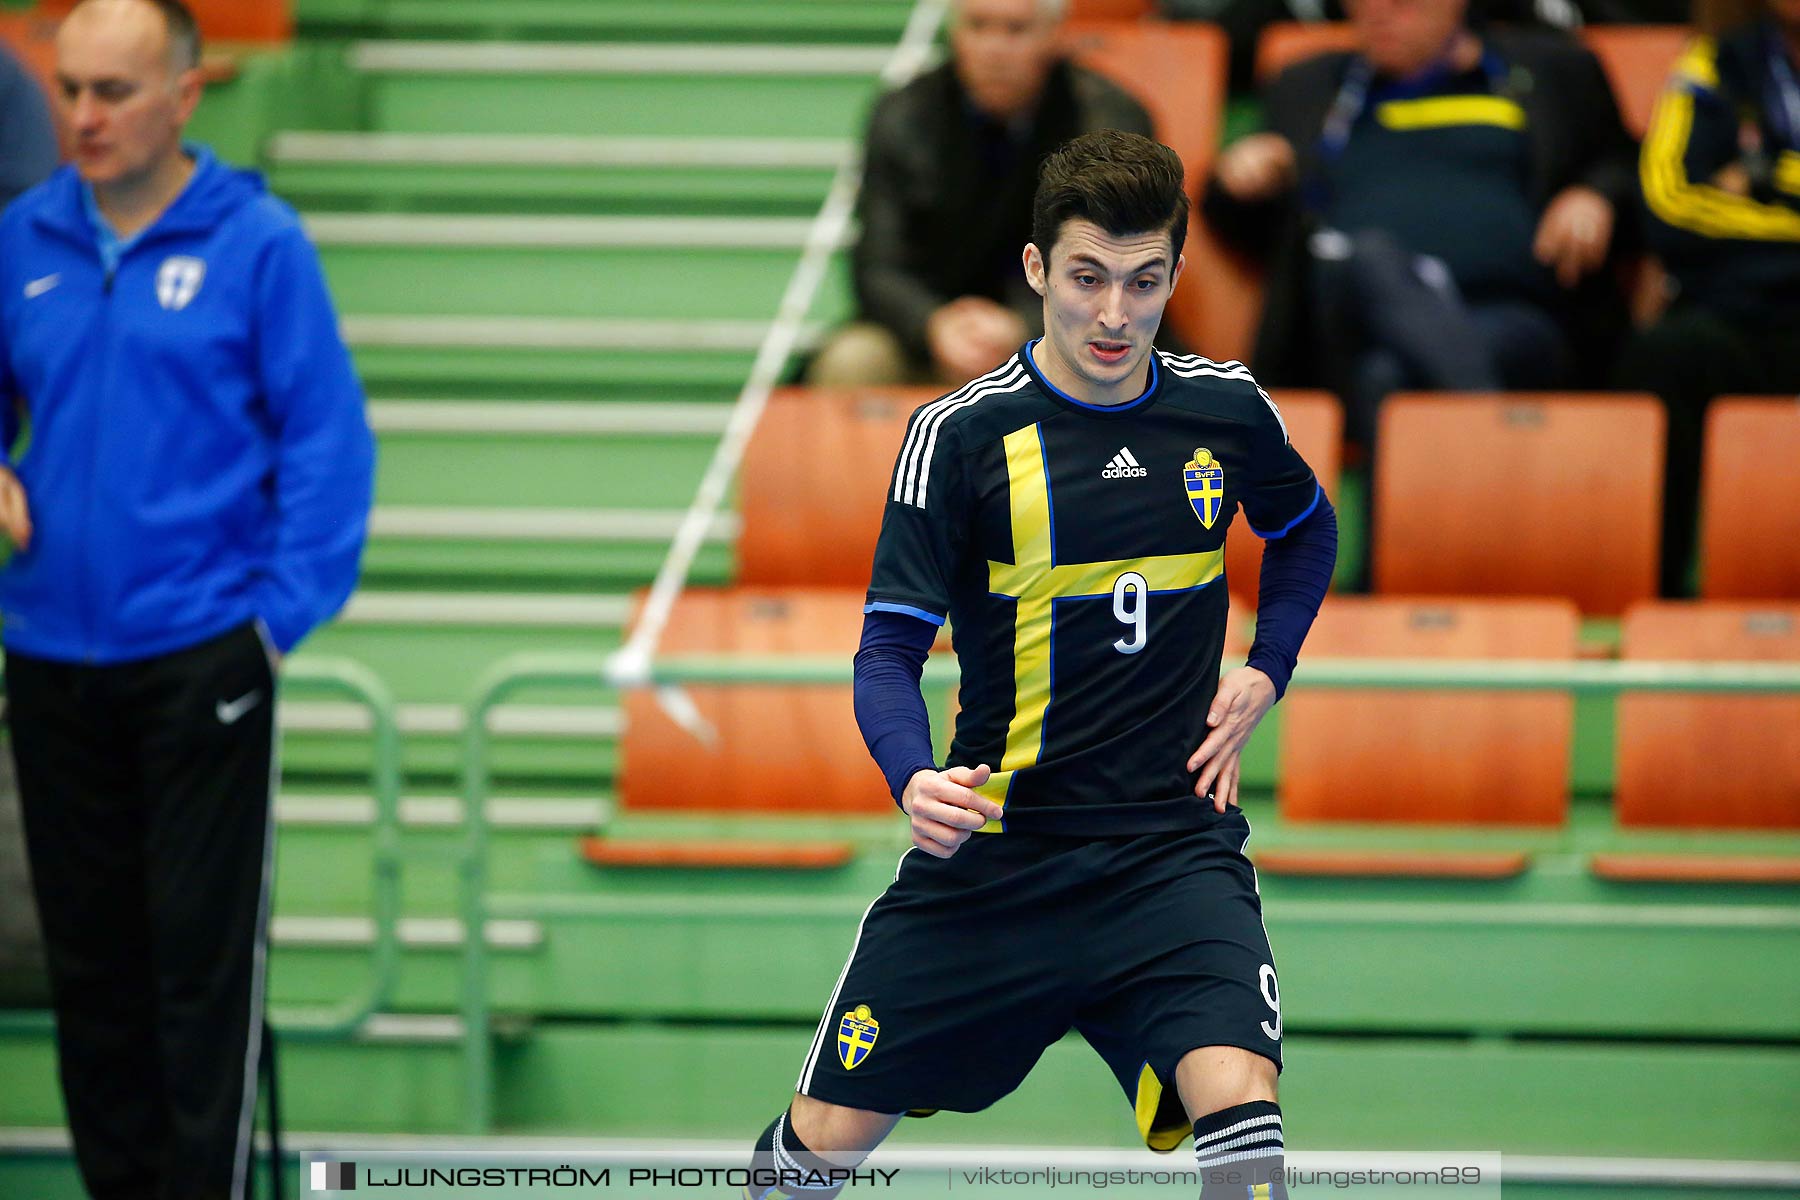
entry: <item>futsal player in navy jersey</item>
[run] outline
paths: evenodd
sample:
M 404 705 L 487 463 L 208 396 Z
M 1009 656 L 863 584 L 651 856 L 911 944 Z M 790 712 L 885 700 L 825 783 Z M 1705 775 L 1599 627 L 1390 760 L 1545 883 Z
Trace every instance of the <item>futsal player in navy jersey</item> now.
M 758 1139 L 748 1196 L 828 1198 L 903 1116 L 982 1109 L 1016 1088 L 1048 1045 L 1077 1028 L 1115 1072 L 1148 1146 L 1166 1152 L 1193 1136 L 1206 1197 L 1281 1197 L 1281 1000 L 1237 797 L 1242 746 L 1286 686 L 1336 560 L 1336 516 L 1309 467 L 1291 446 L 1278 409 L 1242 365 L 1160 353 L 1151 344 L 1182 266 L 1188 205 L 1177 155 L 1145 137 L 1108 130 L 1072 140 L 1044 162 L 1024 270 L 1043 300 L 1045 333 L 992 372 L 919 409 L 910 422 L 890 483 L 854 678 L 858 723 L 912 829 L 893 885 L 867 909 L 802 1068 L 792 1103 Z M 1227 615 L 1222 547 L 1236 510 L 1266 540 L 1257 634 L 1246 665 L 1219 675 Z M 948 620 L 961 667 L 961 707 L 946 767 L 935 762 L 919 677 L 937 629 Z

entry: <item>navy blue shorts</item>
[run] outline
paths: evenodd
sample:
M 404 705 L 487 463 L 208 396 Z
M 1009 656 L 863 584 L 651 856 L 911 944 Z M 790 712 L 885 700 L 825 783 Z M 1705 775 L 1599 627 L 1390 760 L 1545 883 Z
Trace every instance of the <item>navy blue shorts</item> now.
M 880 1112 L 978 1111 L 1016 1089 L 1046 1048 L 1074 1027 L 1099 1052 L 1123 1087 L 1147 1146 L 1171 1151 L 1192 1132 L 1174 1085 L 1175 1065 L 1189 1050 L 1213 1044 L 1246 1048 L 1281 1064 L 1279 992 L 1252 866 L 1242 852 L 1251 831 L 1235 805 L 1200 829 L 1101 839 L 1018 834 L 975 834 L 947 861 L 915 849 L 904 855 L 896 880 L 868 910 L 802 1070 L 796 1091 L 833 1104 Z

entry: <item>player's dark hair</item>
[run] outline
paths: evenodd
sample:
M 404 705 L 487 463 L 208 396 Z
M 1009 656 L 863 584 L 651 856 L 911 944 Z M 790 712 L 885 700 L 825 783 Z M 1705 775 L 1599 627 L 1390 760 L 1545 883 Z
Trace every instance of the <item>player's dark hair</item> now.
M 165 23 L 172 59 L 179 71 L 199 67 L 202 58 L 203 42 L 198 21 L 184 0 L 143 0 L 158 11 Z
M 1179 156 L 1167 147 L 1141 135 L 1114 130 L 1102 130 L 1082 135 L 1066 143 L 1043 160 L 1033 204 L 1032 238 L 1047 262 L 1053 243 L 1068 219 L 1087 219 L 1114 237 L 1163 230 L 1170 232 L 1173 255 L 1178 258 L 1185 243 L 1190 203 L 1183 186 L 1183 168 Z

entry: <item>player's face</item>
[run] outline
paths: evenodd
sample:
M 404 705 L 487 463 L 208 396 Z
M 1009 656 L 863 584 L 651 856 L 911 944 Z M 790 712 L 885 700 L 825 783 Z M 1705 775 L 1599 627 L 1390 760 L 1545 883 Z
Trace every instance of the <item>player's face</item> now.
M 1084 218 L 1064 221 L 1047 262 L 1034 244 L 1026 246 L 1025 267 L 1028 281 L 1044 300 L 1045 342 L 1052 362 L 1061 366 L 1066 377 L 1078 382 L 1077 398 L 1097 403 L 1128 401 L 1142 390 L 1147 372 L 1147 359 L 1164 310 L 1184 260 L 1174 257 L 1169 229 L 1115 237 Z
M 973 103 L 997 119 L 1008 119 L 1034 108 L 1056 56 L 1056 24 L 1046 15 L 1040 0 L 959 0 L 950 32 L 957 77 Z
M 75 138 L 74 164 L 82 177 L 94 186 L 129 185 L 149 177 L 180 150 L 180 133 L 199 98 L 198 71 L 176 69 L 163 17 L 150 5 L 136 0 L 91 0 L 74 11 L 57 34 L 57 96 Z
M 1441 54 L 1463 21 L 1467 0 L 1348 0 L 1347 9 L 1362 51 L 1372 66 L 1384 74 L 1407 75 L 1421 69 Z

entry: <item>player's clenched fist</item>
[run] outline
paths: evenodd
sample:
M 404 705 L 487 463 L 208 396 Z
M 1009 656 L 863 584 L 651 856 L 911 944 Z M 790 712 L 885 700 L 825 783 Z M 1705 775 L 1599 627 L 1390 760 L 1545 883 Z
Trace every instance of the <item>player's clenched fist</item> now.
M 26 493 L 24 487 L 11 470 L 0 466 L 0 530 L 21 550 L 28 549 L 32 534 L 32 529 Z
M 1001 805 L 971 790 L 986 783 L 992 772 L 986 764 L 974 768 L 954 767 L 944 771 L 924 770 L 915 773 L 907 783 L 901 799 L 901 807 L 910 816 L 913 845 L 937 857 L 949 858 L 974 830 L 1001 816 Z

